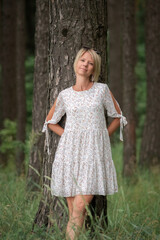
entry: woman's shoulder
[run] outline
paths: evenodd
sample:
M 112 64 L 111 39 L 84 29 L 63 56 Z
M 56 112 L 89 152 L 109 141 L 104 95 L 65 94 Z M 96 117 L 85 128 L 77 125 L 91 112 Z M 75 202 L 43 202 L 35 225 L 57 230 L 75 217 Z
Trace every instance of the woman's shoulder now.
M 108 87 L 107 83 L 96 82 L 96 87 L 102 90 L 103 90 L 107 88 L 108 88 Z
M 104 87 L 106 84 L 107 83 L 95 82 L 96 83 L 98 87 Z
M 65 88 L 60 91 L 59 90 L 59 95 L 61 95 L 63 97 L 68 96 L 66 95 L 70 94 L 71 90 L 71 87 L 67 87 Z
M 71 91 L 71 85 L 70 87 L 66 87 L 61 91 L 63 94 L 67 93 Z

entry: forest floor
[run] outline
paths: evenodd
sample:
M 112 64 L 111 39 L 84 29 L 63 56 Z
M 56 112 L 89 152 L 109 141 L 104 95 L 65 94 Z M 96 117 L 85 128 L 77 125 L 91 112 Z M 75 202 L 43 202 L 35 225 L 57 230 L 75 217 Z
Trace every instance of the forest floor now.
M 121 143 L 114 146 L 112 150 L 114 163 L 116 168 L 119 190 L 116 194 L 107 196 L 108 206 L 108 226 L 106 229 L 102 228 L 99 221 L 95 222 L 93 235 L 89 230 L 80 236 L 80 240 L 86 239 L 87 240 L 93 239 L 98 240 L 156 240 L 160 239 L 160 176 L 158 168 L 153 168 L 150 170 L 137 170 L 133 178 L 127 179 L 122 177 L 122 159 L 118 156 L 122 156 L 122 145 Z M 36 197 L 32 198 L 32 193 L 27 191 L 25 187 L 26 184 L 24 176 L 20 177 L 16 177 L 15 171 L 11 163 L 6 169 L 0 169 L 0 240 L 59 240 L 64 239 L 65 229 L 64 225 L 64 232 L 56 229 L 55 233 L 47 232 L 42 228 L 36 228 L 34 235 L 31 232 L 32 225 L 38 206 L 41 195 L 40 193 L 36 193 Z

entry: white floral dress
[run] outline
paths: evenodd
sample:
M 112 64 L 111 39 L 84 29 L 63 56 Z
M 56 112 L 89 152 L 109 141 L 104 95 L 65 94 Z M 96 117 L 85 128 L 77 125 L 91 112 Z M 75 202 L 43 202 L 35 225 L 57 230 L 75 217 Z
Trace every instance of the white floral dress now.
M 95 82 L 89 90 L 79 91 L 75 91 L 72 86 L 61 91 L 58 95 L 55 110 L 51 120 L 45 122 L 43 126 L 42 132 L 46 132 L 46 142 L 48 149 L 48 154 L 50 154 L 49 147 L 48 130 L 47 123 L 57 124 L 66 112 L 66 121 L 63 134 L 61 136 L 56 151 L 52 167 L 51 186 L 51 195 L 66 197 L 74 196 L 79 194 L 84 195 L 109 195 L 118 192 L 118 188 L 116 172 L 112 157 L 110 141 L 105 119 L 104 108 L 107 109 L 108 116 L 115 118 L 120 118 L 120 140 L 123 141 L 123 137 L 122 132 L 123 128 L 127 123 L 126 119 L 122 114 L 118 114 L 116 110 L 107 84 Z

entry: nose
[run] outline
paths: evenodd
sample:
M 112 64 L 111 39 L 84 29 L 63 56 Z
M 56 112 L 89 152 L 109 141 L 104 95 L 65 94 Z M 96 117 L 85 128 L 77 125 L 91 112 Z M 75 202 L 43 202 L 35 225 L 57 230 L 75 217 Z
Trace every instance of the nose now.
M 83 61 L 83 65 L 86 66 L 89 64 L 85 61 L 84 63 Z

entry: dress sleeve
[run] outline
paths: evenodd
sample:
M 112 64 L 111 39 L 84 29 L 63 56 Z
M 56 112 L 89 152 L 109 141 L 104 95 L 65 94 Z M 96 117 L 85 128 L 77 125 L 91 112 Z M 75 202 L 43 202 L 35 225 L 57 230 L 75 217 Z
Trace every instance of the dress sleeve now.
M 119 108 L 121 113 L 119 114 L 115 108 L 114 103 L 112 97 L 110 93 L 109 87 L 108 87 L 106 83 L 105 86 L 104 91 L 103 102 L 104 106 L 107 111 L 108 116 L 114 118 L 120 118 L 120 140 L 123 141 L 123 135 L 122 130 L 123 132 L 123 125 L 124 127 L 127 123 L 126 117 L 124 117 L 120 107 L 117 101 L 116 102 Z
M 65 113 L 65 108 L 62 95 L 60 91 L 60 93 L 58 95 L 55 108 L 53 115 L 51 119 L 47 121 L 46 118 L 42 129 L 42 132 L 45 132 L 46 136 L 46 140 L 47 150 L 49 155 L 51 154 L 49 148 L 49 137 L 48 126 L 46 126 L 50 123 L 51 124 L 55 124 L 59 122 L 62 117 Z

